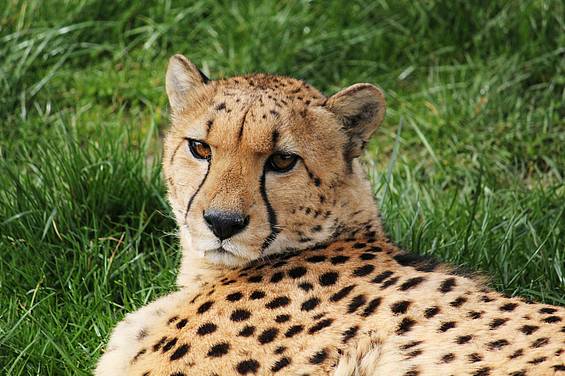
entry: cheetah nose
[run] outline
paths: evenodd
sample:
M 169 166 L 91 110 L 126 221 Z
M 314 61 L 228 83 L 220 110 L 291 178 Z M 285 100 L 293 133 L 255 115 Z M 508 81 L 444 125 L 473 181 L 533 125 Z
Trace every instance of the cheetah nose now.
M 208 209 L 202 214 L 210 230 L 221 240 L 227 239 L 242 231 L 249 223 L 249 216 L 246 216 L 239 213 L 223 211 L 212 209 Z

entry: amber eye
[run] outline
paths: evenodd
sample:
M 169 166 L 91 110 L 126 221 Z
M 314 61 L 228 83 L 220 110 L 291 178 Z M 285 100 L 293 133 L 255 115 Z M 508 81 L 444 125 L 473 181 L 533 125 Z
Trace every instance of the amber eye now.
M 268 168 L 273 171 L 283 173 L 281 172 L 286 172 L 292 169 L 296 164 L 299 158 L 296 154 L 277 153 L 270 156 L 267 162 Z
M 201 159 L 210 160 L 211 158 L 212 153 L 211 149 L 209 145 L 203 142 L 191 139 L 188 139 L 189 148 L 193 156 L 197 159 Z

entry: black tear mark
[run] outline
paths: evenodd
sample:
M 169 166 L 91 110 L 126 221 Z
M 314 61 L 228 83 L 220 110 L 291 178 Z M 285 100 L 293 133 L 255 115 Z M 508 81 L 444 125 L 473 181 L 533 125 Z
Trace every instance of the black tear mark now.
M 188 141 L 185 139 L 183 139 L 176 147 L 173 152 L 170 159 L 170 164 L 172 164 L 177 152 L 182 145 Z
M 262 175 L 260 179 L 260 189 L 261 195 L 266 207 L 268 215 L 268 219 L 271 231 L 265 240 L 261 248 L 261 254 L 270 246 L 277 236 L 280 231 L 277 227 L 277 217 L 276 213 L 270 203 L 267 196 L 266 187 L 266 177 L 267 169 L 265 164 Z
M 249 106 L 244 113 L 240 124 L 240 128 L 238 134 L 238 142 L 240 142 L 242 138 L 245 124 L 246 118 L 251 108 L 251 106 Z
M 203 179 L 202 180 L 194 194 L 191 197 L 187 205 L 187 207 L 184 218 L 185 224 L 186 224 L 187 217 L 192 205 L 194 199 L 199 192 L 206 180 L 208 176 L 211 166 L 211 161 L 209 160 L 207 165 L 207 169 Z

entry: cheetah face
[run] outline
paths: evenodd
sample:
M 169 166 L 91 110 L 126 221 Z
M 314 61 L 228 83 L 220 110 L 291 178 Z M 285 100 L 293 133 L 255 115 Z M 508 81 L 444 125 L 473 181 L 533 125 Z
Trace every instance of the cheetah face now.
M 181 230 L 181 240 L 191 251 L 213 263 L 229 265 L 238 265 L 288 249 L 303 249 L 334 238 L 344 226 L 340 213 L 346 197 L 353 195 L 357 184 L 355 163 L 369 137 L 383 119 L 385 106 L 383 96 L 379 89 L 369 84 L 354 85 L 328 98 L 300 80 L 261 74 L 210 81 L 183 55 L 175 55 L 169 62 L 166 84 L 171 110 L 172 126 L 166 138 L 163 164 L 168 190 L 168 197 Z

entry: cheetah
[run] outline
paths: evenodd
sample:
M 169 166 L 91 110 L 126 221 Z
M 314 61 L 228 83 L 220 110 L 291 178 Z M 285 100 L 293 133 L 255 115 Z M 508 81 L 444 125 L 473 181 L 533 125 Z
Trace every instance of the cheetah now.
M 301 80 L 259 73 L 210 81 L 188 58 L 176 54 L 170 61 L 165 79 L 173 123 L 165 141 L 163 162 L 169 200 L 178 224 L 183 258 L 177 280 L 180 289 L 130 314 L 116 327 L 94 373 L 99 376 L 114 375 L 178 376 L 197 375 L 398 375 L 405 376 L 446 375 L 544 375 L 565 374 L 565 308 L 506 297 L 487 288 L 483 278 L 459 273 L 453 267 L 404 251 L 386 237 L 371 190 L 359 160 L 368 139 L 384 119 L 385 101 L 381 89 L 366 83 L 356 84 L 328 97 Z

